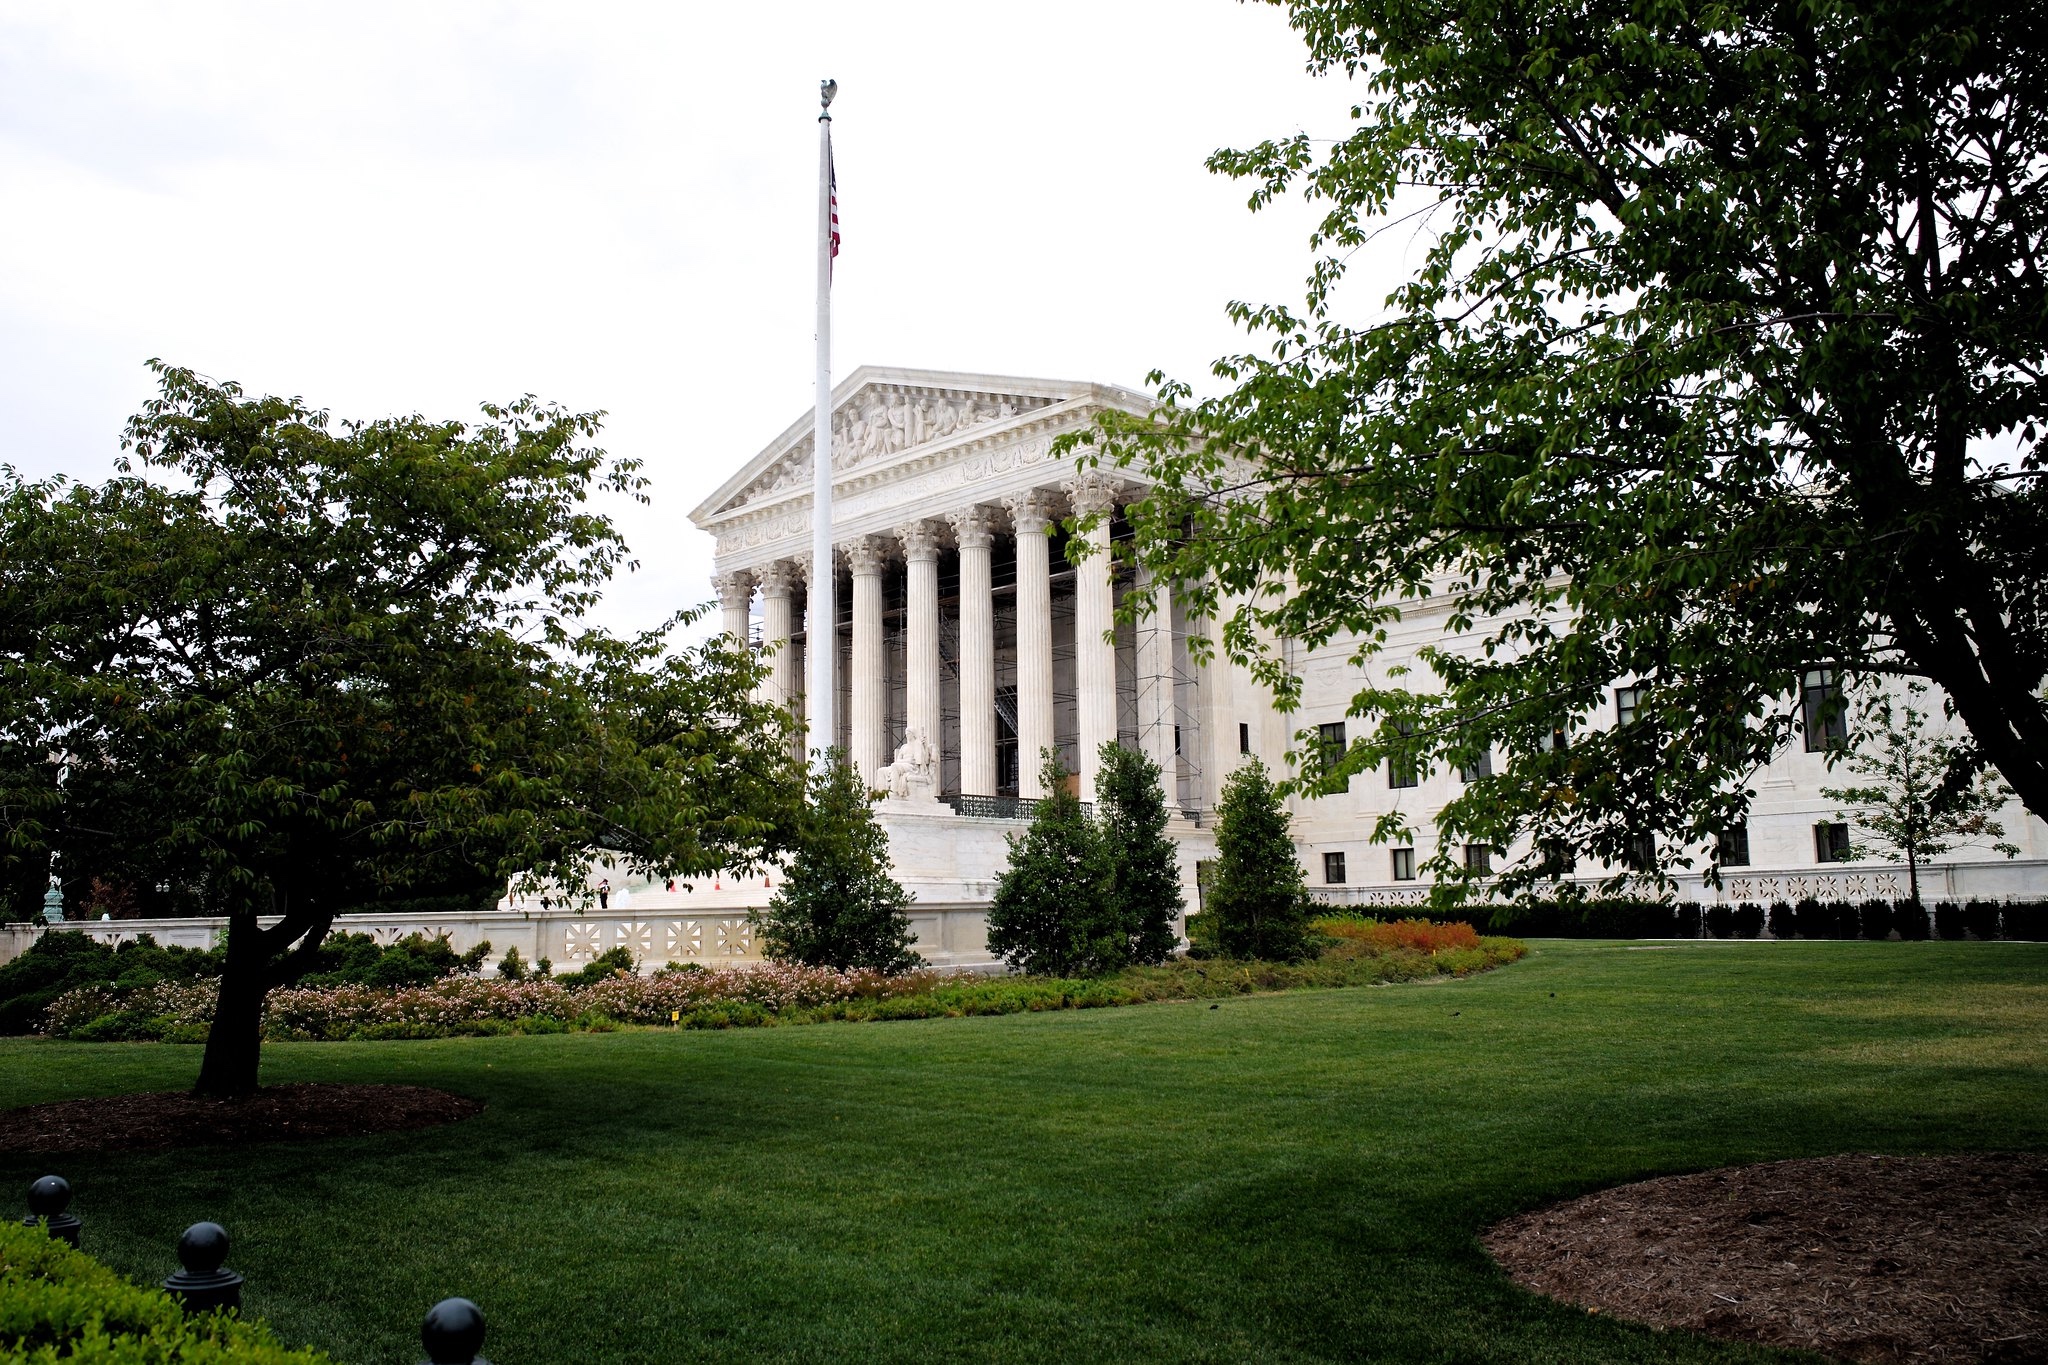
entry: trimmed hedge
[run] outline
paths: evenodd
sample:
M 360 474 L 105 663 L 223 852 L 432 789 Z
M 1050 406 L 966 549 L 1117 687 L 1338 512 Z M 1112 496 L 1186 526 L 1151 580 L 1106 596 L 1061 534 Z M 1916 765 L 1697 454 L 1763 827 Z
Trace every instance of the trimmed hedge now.
M 7 1220 L 0 1221 L 0 1365 L 208 1365 L 333 1365 L 329 1357 L 315 1350 L 285 1348 L 264 1323 L 221 1313 L 188 1317 L 167 1293 L 138 1286 L 43 1231 Z
M 1629 899 L 1612 899 L 1570 903 L 1552 902 L 1494 907 L 1491 927 L 1520 937 L 1750 939 L 1768 936 L 1779 939 L 1928 939 L 1998 941 L 2048 941 L 2048 901 L 1973 901 L 1922 908 L 1905 901 L 1866 900 L 1858 902 L 1803 900 L 1796 903 L 1693 905 Z M 1400 913 L 1442 922 L 1448 918 L 1405 908 Z M 1457 912 L 1471 918 L 1476 907 Z

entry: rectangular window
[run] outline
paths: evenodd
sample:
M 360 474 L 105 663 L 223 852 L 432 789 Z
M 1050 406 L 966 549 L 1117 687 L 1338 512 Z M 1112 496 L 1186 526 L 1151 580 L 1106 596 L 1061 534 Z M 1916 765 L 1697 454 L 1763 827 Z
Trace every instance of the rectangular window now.
M 1846 709 L 1839 679 L 1831 669 L 1807 671 L 1802 678 L 1801 699 L 1805 747 L 1808 752 L 1832 751 L 1844 747 L 1847 741 Z
M 1467 843 L 1463 847 L 1464 866 L 1466 870 L 1483 875 L 1491 875 L 1493 851 L 1492 845 Z
M 1415 850 L 1411 847 L 1391 848 L 1392 872 L 1393 879 L 1399 881 L 1410 881 L 1416 879 Z
M 1564 840 L 1552 839 L 1542 843 L 1543 870 L 1550 876 L 1559 877 L 1573 874 L 1577 868 L 1573 848 Z
M 1618 727 L 1630 725 L 1636 720 L 1640 709 L 1644 688 L 1638 685 L 1615 689 L 1616 722 Z
M 1460 764 L 1459 771 L 1461 781 L 1468 784 L 1485 777 L 1492 777 L 1493 771 L 1490 749 L 1480 751 L 1471 764 Z
M 1418 784 L 1417 766 L 1412 756 L 1405 754 L 1397 754 L 1389 758 L 1388 766 L 1389 786 L 1393 789 L 1415 788 Z M 1414 725 L 1409 721 L 1394 722 L 1396 734 L 1404 740 L 1414 735 Z
M 1344 884 L 1346 880 L 1346 856 L 1343 851 L 1323 853 L 1324 876 L 1326 884 L 1337 885 Z
M 1656 865 L 1657 856 L 1655 834 L 1643 831 L 1630 833 L 1625 851 L 1625 862 L 1629 869 L 1635 871 L 1648 871 Z
M 1548 734 L 1541 737 L 1538 743 L 1539 750 L 1543 752 L 1560 752 L 1568 748 L 1568 734 L 1565 724 L 1559 723 L 1551 727 Z
M 1717 841 L 1717 858 L 1720 865 L 1727 867 L 1746 867 L 1751 865 L 1748 828 L 1745 822 L 1738 822 L 1723 829 Z
M 1326 773 L 1336 768 L 1345 755 L 1348 743 L 1345 722 L 1333 722 L 1318 724 L 1317 749 L 1318 771 Z M 1350 789 L 1348 776 L 1344 783 L 1344 790 Z
M 1251 754 L 1251 745 L 1249 729 L 1249 724 L 1241 722 L 1238 727 L 1239 735 L 1240 754 Z
M 1819 864 L 1849 862 L 1849 828 L 1846 823 L 1820 822 L 1813 825 L 1816 860 Z

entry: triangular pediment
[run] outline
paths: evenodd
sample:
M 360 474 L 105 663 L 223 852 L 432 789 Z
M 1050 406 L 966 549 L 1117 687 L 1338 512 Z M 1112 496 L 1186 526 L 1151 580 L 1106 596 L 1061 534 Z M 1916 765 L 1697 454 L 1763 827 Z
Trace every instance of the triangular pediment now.
M 838 477 L 995 432 L 1060 404 L 1105 396 L 1105 387 L 1083 382 L 1026 379 L 939 371 L 861 367 L 834 389 L 832 467 Z M 807 411 L 691 514 L 698 526 L 747 506 L 808 492 L 812 483 L 813 415 Z M 1127 401 L 1140 396 L 1114 391 Z

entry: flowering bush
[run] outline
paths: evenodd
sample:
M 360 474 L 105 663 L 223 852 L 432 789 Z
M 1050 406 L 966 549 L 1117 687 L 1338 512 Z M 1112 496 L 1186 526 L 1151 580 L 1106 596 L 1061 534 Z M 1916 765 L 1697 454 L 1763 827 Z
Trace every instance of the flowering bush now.
M 715 969 L 670 969 L 645 977 L 622 972 L 579 987 L 548 979 L 517 981 L 458 977 L 407 988 L 352 985 L 276 989 L 267 998 L 263 1035 L 272 1041 L 331 1041 L 597 1029 L 635 1024 L 714 1028 L 823 1021 L 931 1018 L 1124 1005 L 1160 1000 L 1202 999 L 1300 987 L 1337 987 L 1465 974 L 1516 960 L 1525 949 L 1513 939 L 1480 938 L 1466 925 L 1424 926 L 1437 948 L 1420 950 L 1414 921 L 1336 934 L 1351 950 L 1301 964 L 1178 961 L 1087 981 L 923 970 L 898 975 L 777 963 Z M 163 983 L 125 991 L 97 986 L 68 992 L 49 1006 L 45 1032 L 80 1041 L 138 1038 L 202 1041 L 216 1002 L 215 982 Z
M 1382 949 L 1404 949 L 1424 953 L 1434 953 L 1449 949 L 1473 949 L 1479 947 L 1479 935 L 1470 924 L 1461 922 L 1439 923 L 1414 918 L 1383 923 L 1375 919 L 1345 916 L 1320 919 L 1313 926 L 1319 931 L 1342 940 L 1355 940 Z

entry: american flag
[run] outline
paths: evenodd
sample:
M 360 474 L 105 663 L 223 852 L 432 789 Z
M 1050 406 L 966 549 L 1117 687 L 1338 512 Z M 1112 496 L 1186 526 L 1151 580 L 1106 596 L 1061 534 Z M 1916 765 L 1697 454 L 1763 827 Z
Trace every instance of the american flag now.
M 827 157 L 829 196 L 829 255 L 835 262 L 840 249 L 840 231 L 836 192 L 836 163 L 833 158 L 828 131 L 827 136 Z

